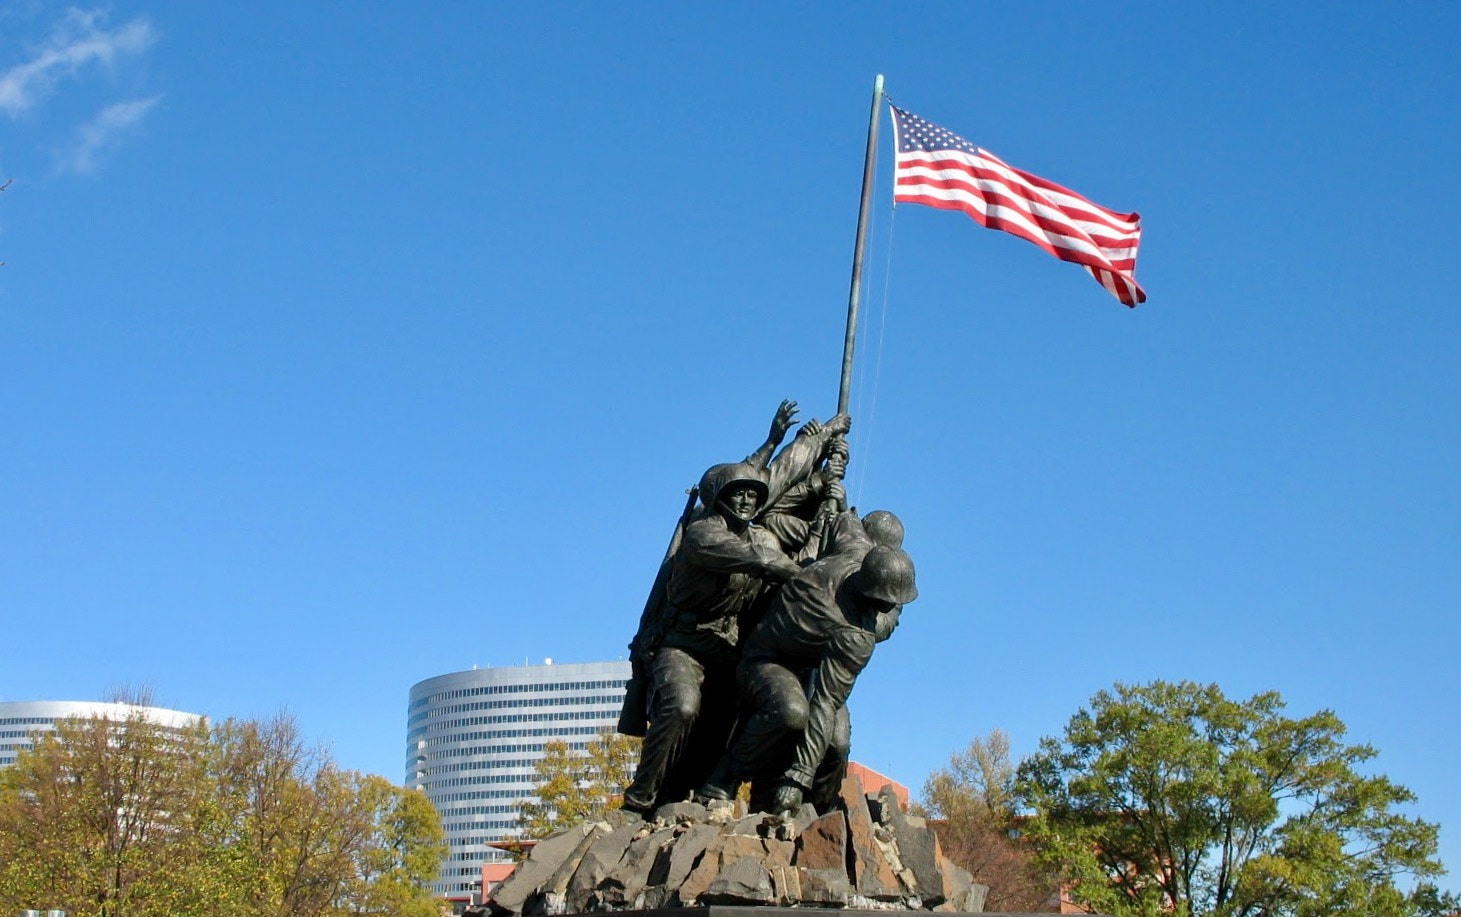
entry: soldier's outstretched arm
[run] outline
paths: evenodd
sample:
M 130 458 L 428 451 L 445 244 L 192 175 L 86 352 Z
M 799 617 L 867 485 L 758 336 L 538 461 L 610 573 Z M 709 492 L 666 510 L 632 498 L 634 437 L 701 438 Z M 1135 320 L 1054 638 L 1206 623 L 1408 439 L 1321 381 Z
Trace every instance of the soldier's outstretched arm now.
M 774 581 L 783 581 L 800 572 L 800 568 L 777 548 L 751 541 L 745 541 L 716 526 L 712 518 L 691 525 L 681 550 L 682 555 L 687 562 L 705 569 L 723 573 L 743 572 L 766 576 Z
M 788 399 L 782 401 L 773 417 L 766 441 L 745 460 L 761 469 L 766 469 L 774 451 L 784 440 L 787 433 L 795 423 L 795 418 L 798 408 L 796 401 Z
M 800 434 L 777 455 L 768 465 L 769 485 L 768 505 L 773 504 L 786 490 L 807 479 L 816 466 L 817 462 L 825 456 L 836 437 L 846 433 L 850 428 L 851 418 L 845 414 L 838 414 L 813 433 Z

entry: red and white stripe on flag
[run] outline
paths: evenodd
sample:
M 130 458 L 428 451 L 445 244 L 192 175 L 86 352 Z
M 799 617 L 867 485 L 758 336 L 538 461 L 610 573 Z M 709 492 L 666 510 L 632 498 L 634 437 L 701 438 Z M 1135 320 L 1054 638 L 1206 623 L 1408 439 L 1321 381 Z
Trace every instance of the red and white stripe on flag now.
M 1080 264 L 1122 303 L 1133 307 L 1147 298 L 1133 276 L 1142 228 L 1138 213 L 1118 214 L 1054 183 L 1015 168 L 963 138 L 916 115 L 893 107 L 896 157 L 894 202 L 916 203 L 941 209 L 963 211 L 983 227 L 1001 230 L 1030 241 L 1061 260 Z

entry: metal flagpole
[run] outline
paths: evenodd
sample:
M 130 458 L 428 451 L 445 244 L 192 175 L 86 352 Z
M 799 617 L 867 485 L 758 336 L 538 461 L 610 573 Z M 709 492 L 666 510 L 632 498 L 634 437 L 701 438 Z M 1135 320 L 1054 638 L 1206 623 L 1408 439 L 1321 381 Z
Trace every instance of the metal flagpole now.
M 837 411 L 842 414 L 848 411 L 854 349 L 859 304 L 863 257 L 870 199 L 873 182 L 884 77 L 879 73 L 875 80 L 865 158 L 860 206 L 856 234 L 849 298 L 849 303 Z
M 884 77 L 879 73 L 875 79 L 864 165 L 863 179 L 850 286 L 848 311 L 837 410 L 839 414 L 848 412 L 851 382 L 862 273 L 862 267 L 870 200 L 873 182 Z M 831 532 L 828 528 L 821 533 L 822 549 L 819 554 L 825 552 Z M 845 500 L 837 501 L 827 502 L 839 512 L 847 508 Z M 844 454 L 846 450 L 845 440 L 839 435 Z

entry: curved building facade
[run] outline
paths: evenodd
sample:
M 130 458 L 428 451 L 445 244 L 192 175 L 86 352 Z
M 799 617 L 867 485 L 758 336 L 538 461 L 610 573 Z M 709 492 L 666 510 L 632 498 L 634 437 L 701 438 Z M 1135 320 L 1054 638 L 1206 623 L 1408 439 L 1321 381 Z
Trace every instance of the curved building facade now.
M 33 746 L 36 734 L 54 731 L 57 722 L 70 717 L 100 717 L 115 720 L 123 720 L 139 714 L 149 721 L 170 729 L 183 729 L 194 725 L 204 718 L 199 715 L 163 708 L 120 703 L 73 701 L 19 701 L 15 702 L 0 702 L 0 768 L 13 764 L 21 751 Z
M 545 742 L 559 740 L 581 750 L 603 730 L 615 728 L 631 669 L 629 661 L 473 669 L 425 679 L 410 688 L 407 716 L 406 785 L 424 792 L 441 814 L 450 851 L 434 889 L 439 894 L 457 899 L 478 892 L 482 864 L 504 858 L 501 852 L 487 845 L 517 836 L 520 805 L 535 796 L 534 766 L 542 757 Z

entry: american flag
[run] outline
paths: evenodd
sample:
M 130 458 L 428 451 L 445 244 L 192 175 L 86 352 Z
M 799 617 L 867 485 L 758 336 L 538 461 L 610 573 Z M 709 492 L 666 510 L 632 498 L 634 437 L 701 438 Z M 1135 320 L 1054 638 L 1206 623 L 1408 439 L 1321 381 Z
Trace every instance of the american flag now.
M 1141 231 L 1139 214 L 1117 214 L 1065 188 L 1015 168 L 959 136 L 912 113 L 893 107 L 896 154 L 894 202 L 916 203 L 947 210 L 961 210 L 985 228 L 1002 230 L 1030 241 L 1061 260 L 1080 264 L 1122 303 L 1133 307 L 1147 298 L 1133 277 Z

